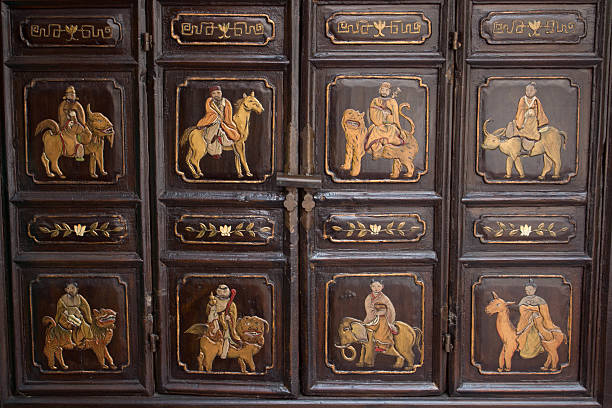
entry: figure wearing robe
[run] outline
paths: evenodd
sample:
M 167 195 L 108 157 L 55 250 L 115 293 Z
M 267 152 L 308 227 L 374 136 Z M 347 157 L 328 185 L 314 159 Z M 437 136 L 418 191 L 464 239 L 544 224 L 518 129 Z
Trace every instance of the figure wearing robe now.
M 378 295 L 371 293 L 365 299 L 365 306 L 366 316 L 364 319 L 364 325 L 369 329 L 373 331 L 373 336 L 376 348 L 376 351 L 384 351 L 394 344 L 393 334 L 397 334 L 397 329 L 395 325 L 395 320 L 396 312 L 391 300 L 381 291 Z
M 79 161 L 83 161 L 84 149 L 80 139 L 82 133 L 87 132 L 86 118 L 84 108 L 78 101 L 74 87 L 70 86 L 67 89 L 64 97 L 58 108 L 58 115 L 59 125 L 64 146 L 65 154 L 70 157 L 74 157 Z
M 535 295 L 529 295 L 522 298 L 519 304 L 520 319 L 517 325 L 517 339 L 521 357 L 528 359 L 535 357 L 544 351 L 541 341 L 548 341 L 553 340 L 553 332 L 561 332 L 560 328 L 552 322 L 548 305 L 544 299 Z
M 404 144 L 404 141 L 401 136 L 401 127 L 399 119 L 399 111 L 397 101 L 391 97 L 384 97 L 380 96 L 372 99 L 369 110 L 369 117 L 372 124 L 368 130 L 368 135 L 365 146 L 366 151 L 372 152 L 373 154 L 381 151 L 385 144 L 389 144 L 397 146 Z
M 59 300 L 57 304 L 57 310 L 55 320 L 64 328 L 72 326 L 78 327 L 72 330 L 72 340 L 78 347 L 83 347 L 85 340 L 94 338 L 91 329 L 92 319 L 90 306 L 84 297 L 79 294 L 72 296 L 68 294 L 64 294 Z
M 240 139 L 240 134 L 232 118 L 233 117 L 231 102 L 225 98 L 221 98 L 218 102 L 211 96 L 205 101 L 205 116 L 200 119 L 197 123 L 197 128 L 205 130 L 203 136 L 207 143 L 207 151 L 210 155 L 218 157 L 222 152 L 223 147 L 231 146 L 236 141 Z

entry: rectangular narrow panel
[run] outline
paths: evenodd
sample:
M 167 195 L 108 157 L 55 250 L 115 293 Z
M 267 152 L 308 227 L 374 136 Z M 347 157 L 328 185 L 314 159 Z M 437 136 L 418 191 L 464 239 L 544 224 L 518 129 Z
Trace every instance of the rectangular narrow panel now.
M 565 4 L 561 6 L 556 4 L 538 4 L 537 6 L 520 4 L 478 4 L 473 6 L 471 19 L 472 19 L 471 43 L 470 54 L 476 55 L 484 53 L 521 53 L 552 54 L 567 53 L 594 54 L 596 50 L 595 34 L 597 27 L 596 8 L 595 4 Z
M 314 50 L 315 55 L 326 53 L 348 52 L 371 53 L 389 52 L 398 53 L 412 52 L 427 53 L 440 53 L 440 4 L 434 4 L 414 6 L 408 5 L 395 5 L 373 4 L 369 5 L 357 4 L 340 4 L 329 2 L 316 2 L 313 9 L 313 17 L 316 21 L 314 42 L 311 46 Z
M 135 33 L 138 29 L 137 14 L 137 8 L 127 2 L 117 7 L 77 8 L 68 8 L 56 6 L 52 8 L 30 8 L 23 5 L 11 7 L 10 12 L 11 40 L 11 56 L 37 56 L 48 59 L 55 55 L 62 54 L 67 56 L 98 55 L 131 57 L 133 64 L 137 59 L 137 45 L 134 41 Z
M 191 5 L 168 1 L 155 2 L 154 45 L 154 68 L 157 79 L 156 86 L 154 131 L 156 143 L 156 197 L 159 288 L 165 294 L 157 299 L 161 314 L 157 329 L 160 335 L 159 388 L 168 393 L 219 395 L 293 395 L 296 391 L 296 331 L 297 323 L 289 318 L 297 311 L 296 254 L 288 245 L 289 233 L 285 227 L 284 190 L 276 184 L 276 174 L 283 171 L 288 161 L 295 163 L 297 150 L 289 145 L 296 129 L 295 81 L 298 70 L 292 49 L 297 1 L 283 1 L 257 6 L 233 2 Z M 210 310 L 213 304 L 220 305 L 214 314 Z M 233 308 L 224 313 L 222 305 Z
M 161 34 L 162 41 L 161 46 L 164 57 L 176 57 L 184 53 L 187 55 L 195 53 L 229 53 L 234 54 L 253 53 L 287 57 L 287 48 L 285 44 L 285 39 L 289 22 L 286 17 L 287 5 L 282 4 L 261 6 L 244 5 L 229 7 L 214 5 L 185 7 L 173 5 L 168 2 L 161 2 L 161 22 L 166 29 Z
M 466 208 L 466 226 L 464 230 L 463 253 L 486 252 L 504 252 L 510 249 L 515 251 L 557 253 L 572 253 L 579 254 L 584 253 L 585 248 L 584 217 L 584 209 L 580 207 L 555 207 L 551 206 L 535 207 L 507 206 L 509 207 L 470 207 Z
M 96 5 L 75 3 L 50 6 L 41 2 L 3 4 L 3 24 L 10 28 L 10 47 L 4 50 L 5 135 L 8 170 L 7 185 L 11 242 L 11 273 L 13 316 L 11 345 L 14 349 L 15 391 L 21 395 L 56 395 L 62 398 L 71 395 L 147 395 L 153 392 L 152 359 L 148 345 L 152 316 L 148 192 L 148 163 L 146 94 L 144 86 L 144 56 L 139 46 L 144 21 L 138 10 L 145 5 L 141 0 Z

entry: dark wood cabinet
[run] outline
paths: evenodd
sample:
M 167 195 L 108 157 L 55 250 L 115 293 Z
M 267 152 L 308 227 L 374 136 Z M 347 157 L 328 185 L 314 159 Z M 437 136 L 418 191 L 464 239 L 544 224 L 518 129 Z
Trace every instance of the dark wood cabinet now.
M 128 0 L 98 2 L 5 0 L 2 5 L 2 164 L 1 295 L 0 381 L 1 406 L 322 406 L 608 406 L 612 349 L 609 342 L 610 192 L 610 3 L 596 0 L 563 3 L 490 0 L 356 1 L 316 0 L 220 1 Z

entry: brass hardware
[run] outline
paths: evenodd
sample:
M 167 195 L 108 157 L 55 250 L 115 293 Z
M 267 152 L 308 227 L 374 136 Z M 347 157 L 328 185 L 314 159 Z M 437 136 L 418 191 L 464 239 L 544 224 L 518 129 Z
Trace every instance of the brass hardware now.
M 299 188 L 317 189 L 321 188 L 322 180 L 320 176 L 300 175 L 291 175 L 283 173 L 277 173 L 276 178 L 276 184 L 279 186 Z
M 312 175 L 314 171 L 314 155 L 315 135 L 313 129 L 308 123 L 303 129 L 301 133 L 302 147 L 304 153 L 305 163 L 302 164 L 305 169 L 306 175 Z
M 462 43 L 459 40 L 459 33 L 457 32 L 452 32 L 451 35 L 451 49 L 453 50 L 457 50 L 461 48 L 462 47 Z
M 443 346 L 446 353 L 449 353 L 453 351 L 454 346 L 452 342 L 452 338 L 451 334 L 447 333 L 443 335 Z
M 297 213 L 296 209 L 298 204 L 297 199 L 297 188 L 293 187 L 287 187 L 287 193 L 285 197 L 284 206 L 286 210 L 285 225 L 290 233 L 294 233 L 297 222 Z
M 152 48 L 152 36 L 149 32 L 145 32 L 143 33 L 142 34 L 142 47 L 145 52 L 149 52 Z
M 301 205 L 305 212 L 301 218 L 302 225 L 304 229 L 308 231 L 312 228 L 313 222 L 313 218 L 312 211 L 315 206 L 315 202 L 311 193 L 307 192 L 304 196 L 303 200 Z

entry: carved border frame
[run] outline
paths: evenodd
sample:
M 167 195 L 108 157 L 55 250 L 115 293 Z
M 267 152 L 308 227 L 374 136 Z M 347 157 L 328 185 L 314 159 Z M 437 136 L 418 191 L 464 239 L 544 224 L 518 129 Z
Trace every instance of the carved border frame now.
M 476 143 L 476 173 L 483 178 L 484 182 L 488 184 L 566 184 L 570 182 L 572 177 L 578 174 L 579 159 L 580 133 L 580 110 L 581 106 L 580 91 L 580 86 L 572 81 L 572 79 L 566 76 L 491 76 L 486 79 L 485 83 L 478 86 L 477 106 Z M 486 172 L 480 170 L 479 163 L 480 165 L 481 147 L 480 141 L 481 139 L 481 123 L 480 119 L 481 97 L 481 89 L 489 86 L 491 81 L 498 79 L 506 79 L 531 80 L 554 79 L 560 79 L 567 80 L 571 87 L 577 88 L 577 113 L 576 136 L 576 145 L 575 170 L 567 175 L 566 179 L 550 180 L 506 180 L 490 179 Z
M 115 16 L 98 16 L 100 15 L 91 16 L 87 15 L 83 16 L 71 16 L 61 15 L 59 16 L 29 16 L 19 23 L 19 35 L 21 40 L 30 48 L 57 48 L 72 47 L 95 48 L 117 48 L 123 37 L 123 27 L 120 22 L 116 20 Z M 76 44 L 38 45 L 31 44 L 24 36 L 23 27 L 30 18 L 45 18 L 49 19 L 58 18 L 69 18 L 73 19 L 82 17 L 84 19 L 90 19 L 99 18 L 112 19 L 113 23 L 119 27 L 119 34 L 115 44 L 100 45 Z
M 276 316 L 275 303 L 275 286 L 273 282 L 269 280 L 268 275 L 254 274 L 243 274 L 239 275 L 227 274 L 210 274 L 188 273 L 177 283 L 175 300 L 176 304 L 176 345 L 177 363 L 186 373 L 213 375 L 225 374 L 253 376 L 261 376 L 266 374 L 274 368 L 276 340 L 276 327 L 275 322 Z M 263 372 L 249 372 L 243 373 L 239 371 L 211 371 L 211 372 L 196 370 L 192 370 L 188 369 L 187 364 L 181 361 L 180 350 L 180 290 L 190 278 L 226 278 L 263 279 L 265 284 L 270 287 L 272 317 L 270 325 L 271 349 L 271 358 L 272 364 L 266 366 Z
M 420 181 L 422 175 L 426 175 L 428 171 L 429 157 L 430 107 L 429 86 L 423 82 L 423 78 L 418 76 L 380 75 L 336 75 L 333 80 L 326 85 L 326 101 L 325 124 L 325 173 L 330 176 L 334 182 L 339 183 L 415 183 Z M 329 162 L 329 152 L 330 146 L 329 142 L 330 134 L 329 123 L 330 95 L 331 87 L 336 84 L 339 79 L 393 79 L 416 80 L 421 88 L 425 88 L 426 106 L 425 131 L 425 156 L 424 161 L 425 167 L 423 171 L 419 171 L 416 176 L 409 179 L 402 179 L 401 177 L 397 179 L 346 179 L 338 178 L 336 174 L 330 169 Z
M 571 360 L 572 338 L 571 334 L 572 330 L 573 296 L 573 288 L 570 282 L 567 281 L 563 275 L 528 275 L 524 274 L 516 275 L 503 274 L 501 275 L 483 275 L 479 276 L 478 280 L 472 284 L 471 291 L 471 327 L 470 348 L 471 364 L 478 369 L 479 373 L 483 375 L 552 375 L 561 373 L 564 368 L 569 367 Z M 570 291 L 568 316 L 567 323 L 567 334 L 568 356 L 567 362 L 559 365 L 559 369 L 555 371 L 528 372 L 520 371 L 504 371 L 500 372 L 496 371 L 487 371 L 482 368 L 481 364 L 476 361 L 474 349 L 475 331 L 474 332 L 475 312 L 475 298 L 474 294 L 476 286 L 481 284 L 484 278 L 538 278 L 557 278 L 561 279 L 561 283 L 568 286 Z
M 122 215 L 101 215 L 97 214 L 93 215 L 36 215 L 27 223 L 27 236 L 39 244 L 79 244 L 88 245 L 97 244 L 95 245 L 104 244 L 120 244 L 128 235 L 127 222 Z M 76 241 L 41 241 L 37 239 L 35 235 L 32 234 L 31 229 L 32 225 L 35 224 L 39 217 L 43 217 L 51 219 L 54 218 L 84 218 L 82 219 L 97 217 L 105 217 L 111 219 L 116 219 L 123 226 L 124 232 L 113 241 L 88 242 Z
M 391 242 L 389 243 L 404 242 L 418 242 L 427 233 L 427 224 L 417 213 L 401 214 L 394 213 L 386 214 L 373 214 L 361 213 L 359 214 L 332 214 L 324 221 L 323 228 L 323 238 L 335 243 L 343 243 L 347 242 L 352 243 L 384 243 Z M 348 217 L 346 216 L 363 217 L 370 217 L 375 218 L 380 217 L 393 218 L 391 217 L 415 218 L 417 222 L 422 225 L 422 231 L 418 233 L 416 237 L 412 239 L 336 239 L 329 235 L 328 234 L 328 224 L 331 223 L 333 218 L 342 217 Z
M 576 237 L 576 222 L 570 215 L 556 215 L 552 214 L 540 215 L 536 214 L 532 215 L 516 214 L 482 214 L 478 219 L 474 220 L 473 231 L 474 237 L 479 239 L 481 243 L 486 244 L 558 244 L 569 243 L 572 239 Z M 573 226 L 574 230 L 567 238 L 565 241 L 555 240 L 518 240 L 514 241 L 506 240 L 508 241 L 498 240 L 487 240 L 484 235 L 477 233 L 477 224 L 482 221 L 486 217 L 494 218 L 492 217 L 503 218 L 501 217 L 513 218 L 519 218 L 523 217 L 528 218 L 550 218 L 554 217 L 561 218 L 567 218 L 569 224 Z
M 130 342 L 129 300 L 127 283 L 123 281 L 119 275 L 82 274 L 39 274 L 34 280 L 30 281 L 28 287 L 31 337 L 32 353 L 32 365 L 40 369 L 41 373 L 48 374 L 113 374 L 123 373 L 125 369 L 131 365 Z M 64 278 L 68 279 L 79 278 L 93 278 L 99 279 L 101 278 L 116 279 L 119 285 L 124 287 L 125 313 L 126 342 L 127 354 L 127 362 L 118 369 L 112 370 L 111 369 L 105 370 L 47 370 L 42 368 L 42 364 L 35 361 L 34 323 L 32 295 L 32 284 L 36 282 L 40 282 L 41 278 Z
M 127 134 L 125 120 L 124 97 L 124 88 L 113 78 L 76 78 L 74 79 L 38 78 L 30 81 L 30 83 L 24 86 L 24 136 L 25 162 L 26 174 L 31 177 L 35 184 L 65 184 L 88 185 L 115 184 L 120 178 L 125 176 L 126 170 L 126 161 L 125 157 L 126 153 Z M 120 108 L 121 112 L 121 127 L 122 132 L 121 137 L 123 143 L 121 152 L 122 162 L 121 171 L 115 175 L 115 181 L 74 181 L 65 179 L 61 180 L 46 180 L 42 181 L 36 179 L 36 175 L 30 172 L 29 166 L 28 147 L 28 121 L 27 112 L 28 114 L 27 100 L 28 90 L 34 86 L 38 82 L 79 82 L 83 83 L 92 82 L 101 82 L 103 81 L 112 82 L 115 89 L 118 89 L 120 93 L 121 104 Z
M 326 366 L 330 368 L 334 374 L 392 374 L 399 375 L 416 373 L 417 368 L 422 367 L 424 363 L 425 343 L 425 287 L 423 281 L 419 280 L 415 273 L 343 273 L 334 275 L 331 280 L 327 281 L 325 285 L 325 323 L 324 344 L 325 362 Z M 329 334 L 329 293 L 330 285 L 336 282 L 337 278 L 358 277 L 385 277 L 383 276 L 394 277 L 402 277 L 412 278 L 416 286 L 421 286 L 421 328 L 422 333 L 421 340 L 421 347 L 423 351 L 420 356 L 420 362 L 414 365 L 412 370 L 340 370 L 336 369 L 335 365 L 329 361 L 329 346 L 328 342 Z
M 188 77 L 181 83 L 177 85 L 176 92 L 176 97 L 175 110 L 176 114 L 175 123 L 175 141 L 174 145 L 175 151 L 175 172 L 180 176 L 182 180 L 188 183 L 231 183 L 260 184 L 265 182 L 274 173 L 275 169 L 276 117 L 276 88 L 269 83 L 267 79 L 262 77 L 250 78 L 222 77 L 220 78 L 208 77 Z M 272 93 L 272 107 L 271 118 L 272 122 L 271 131 L 271 166 L 270 173 L 266 174 L 260 180 L 234 180 L 230 179 L 226 180 L 214 179 L 195 179 L 187 178 L 184 172 L 179 169 L 179 152 L 180 148 L 179 143 L 180 134 L 179 129 L 179 99 L 181 89 L 187 87 L 189 81 L 262 81 L 265 87 L 270 89 Z
M 325 23 L 326 35 L 333 44 L 378 44 L 382 45 L 415 44 L 423 44 L 432 35 L 431 26 L 431 20 L 422 12 L 396 12 L 382 11 L 380 12 L 335 12 L 326 19 Z M 338 15 L 395 15 L 399 16 L 412 15 L 420 16 L 427 25 L 428 29 L 428 33 L 423 36 L 421 40 L 410 40 L 376 41 L 369 41 L 365 40 L 363 41 L 337 40 L 330 30 L 329 24 L 332 19 Z
M 239 245 L 268 245 L 275 237 L 275 229 L 276 225 L 274 220 L 266 216 L 254 215 L 230 215 L 222 216 L 198 214 L 183 214 L 174 224 L 174 234 L 184 243 L 204 245 L 212 244 Z M 262 218 L 267 220 L 272 226 L 269 237 L 267 237 L 265 242 L 255 242 L 233 241 L 196 241 L 185 239 L 182 233 L 178 232 L 178 223 L 189 218 L 235 219 L 247 219 Z
M 265 46 L 270 42 L 276 38 L 276 32 L 275 23 L 268 14 L 231 13 L 188 13 L 178 12 L 170 22 L 171 32 L 171 36 L 178 44 L 187 46 L 204 45 L 212 46 L 219 45 L 257 46 Z M 272 32 L 271 36 L 266 36 L 266 40 L 262 43 L 254 42 L 216 42 L 196 41 L 187 43 L 183 42 L 179 36 L 175 32 L 174 28 L 175 22 L 179 21 L 179 16 L 199 16 L 222 17 L 264 17 L 272 27 Z

